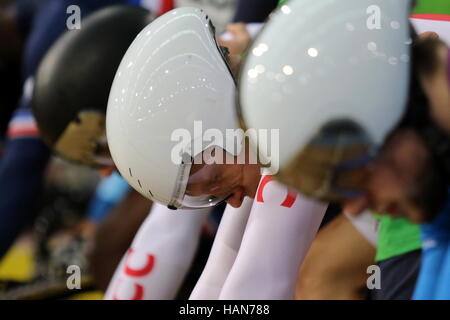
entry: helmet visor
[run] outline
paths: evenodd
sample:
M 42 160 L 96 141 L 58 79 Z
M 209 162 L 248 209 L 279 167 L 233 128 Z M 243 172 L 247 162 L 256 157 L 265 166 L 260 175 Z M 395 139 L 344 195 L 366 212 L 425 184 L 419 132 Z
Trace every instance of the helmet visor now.
M 241 178 L 241 169 L 235 163 L 235 157 L 218 147 L 212 147 L 208 148 L 195 157 L 191 163 L 184 162 L 180 171 L 189 172 L 184 179 L 180 179 L 179 197 L 176 197 L 176 201 L 172 205 L 177 208 L 184 209 L 192 209 L 209 207 L 217 205 L 226 200 L 233 193 L 233 189 L 238 186 Z
M 280 169 L 278 177 L 281 182 L 293 187 L 305 195 L 320 200 L 330 202 L 338 202 L 362 195 L 370 164 L 374 158 L 373 145 L 367 134 L 359 127 L 352 123 L 336 121 L 327 125 L 312 139 L 310 143 L 285 166 Z

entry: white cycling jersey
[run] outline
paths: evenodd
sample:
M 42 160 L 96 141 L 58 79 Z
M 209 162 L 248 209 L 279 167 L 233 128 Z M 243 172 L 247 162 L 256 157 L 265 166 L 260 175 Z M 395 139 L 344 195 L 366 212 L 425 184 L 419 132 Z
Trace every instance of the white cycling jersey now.
M 192 263 L 199 240 L 202 225 L 210 212 L 210 208 L 198 210 L 182 211 L 184 210 L 173 211 L 162 205 L 154 203 L 150 213 L 140 228 L 130 248 L 124 256 L 116 271 L 105 295 L 105 300 L 147 300 L 174 299 Z

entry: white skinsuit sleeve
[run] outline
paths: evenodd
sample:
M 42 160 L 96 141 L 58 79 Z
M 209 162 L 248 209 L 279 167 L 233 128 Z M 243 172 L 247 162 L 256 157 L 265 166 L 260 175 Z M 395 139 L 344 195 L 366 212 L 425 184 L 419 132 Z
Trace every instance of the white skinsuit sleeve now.
M 210 208 L 198 210 L 181 210 L 173 211 L 162 205 L 154 203 L 149 215 L 141 226 L 130 248 L 119 265 L 105 295 L 105 299 L 130 300 L 147 300 L 174 299 L 192 263 L 198 244 L 202 225 L 210 212 Z
M 317 232 L 326 210 L 327 205 L 304 197 L 294 192 L 289 191 L 285 186 L 271 180 L 270 176 L 264 176 L 260 183 L 256 198 L 253 205 L 238 255 L 221 292 L 219 299 L 293 299 L 300 266 Z
M 222 287 L 234 262 L 240 246 L 242 238 L 249 215 L 253 201 L 251 198 L 245 198 L 240 208 L 234 208 L 229 205 L 226 208 L 221 221 L 206 265 L 190 297 L 191 300 L 214 300 L 218 299 Z

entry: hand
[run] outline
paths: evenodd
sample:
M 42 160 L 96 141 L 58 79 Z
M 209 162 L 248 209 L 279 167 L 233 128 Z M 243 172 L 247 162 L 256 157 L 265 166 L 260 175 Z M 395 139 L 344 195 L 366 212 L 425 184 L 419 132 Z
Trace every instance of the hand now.
M 231 24 L 227 26 L 227 31 L 233 36 L 233 40 L 218 40 L 219 45 L 226 47 L 229 49 L 231 55 L 240 55 L 244 53 L 248 48 L 251 42 L 251 37 L 249 33 L 245 24 L 243 23 L 234 23 L 236 24 Z

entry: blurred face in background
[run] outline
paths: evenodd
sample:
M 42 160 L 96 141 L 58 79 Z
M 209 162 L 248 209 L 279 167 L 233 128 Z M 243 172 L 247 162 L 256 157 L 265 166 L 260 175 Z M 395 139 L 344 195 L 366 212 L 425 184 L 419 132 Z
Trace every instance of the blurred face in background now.
M 101 112 L 93 110 L 84 110 L 79 112 L 76 118 L 69 123 L 54 145 L 54 149 L 64 158 L 73 162 L 90 167 L 98 169 L 107 173 L 112 172 L 115 168 L 112 158 L 110 154 L 106 137 L 105 120 L 105 115 Z
M 357 214 L 366 209 L 370 209 L 380 213 L 386 213 L 395 217 L 403 215 L 415 222 L 422 222 L 434 209 L 434 199 L 429 197 L 429 190 L 437 187 L 437 173 L 432 165 L 431 156 L 421 136 L 411 129 L 401 129 L 392 135 L 375 161 L 369 166 L 364 194 L 357 198 L 344 202 L 344 211 L 351 214 Z
M 434 122 L 450 136 L 450 52 L 448 47 L 442 42 L 436 39 L 437 40 L 428 40 L 430 47 L 434 48 L 435 54 L 435 63 L 430 66 L 424 66 L 423 70 L 421 70 L 420 81 L 423 88 L 429 100 L 431 111 L 431 116 Z
M 442 173 L 437 169 L 433 162 L 431 153 L 424 138 L 413 129 L 399 129 L 390 136 L 376 161 L 370 166 L 364 195 L 344 202 L 344 210 L 350 214 L 357 214 L 368 208 L 380 213 L 387 213 L 394 216 L 405 216 L 412 221 L 420 223 L 426 221 L 430 221 L 438 213 L 440 206 L 439 204 L 446 195 L 446 186 L 441 177 Z M 450 141 L 450 103 L 449 52 L 448 48 L 434 36 L 422 40 L 423 47 L 433 51 L 431 61 L 418 68 L 420 83 L 429 102 L 430 116 L 435 125 L 448 134 Z

